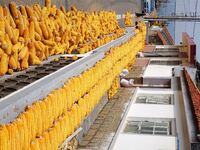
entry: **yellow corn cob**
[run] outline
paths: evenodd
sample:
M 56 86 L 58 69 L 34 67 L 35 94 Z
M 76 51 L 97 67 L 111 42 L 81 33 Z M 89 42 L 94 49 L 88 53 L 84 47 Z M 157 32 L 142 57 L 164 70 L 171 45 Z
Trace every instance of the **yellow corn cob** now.
M 14 35 L 13 34 L 12 28 L 11 27 L 7 20 L 5 20 L 5 30 L 8 35 L 10 39 L 12 39 Z
M 12 69 L 17 69 L 17 62 L 15 60 L 14 56 L 11 56 L 9 60 L 9 68 Z
M 40 41 L 41 41 L 41 37 L 39 33 L 35 32 L 35 40 Z
M 26 11 L 29 18 L 33 18 L 34 16 L 32 8 L 29 6 L 25 6 Z
M 33 18 L 33 19 L 35 30 L 41 37 L 42 35 L 42 31 L 37 20 L 35 19 L 37 18 Z
M 47 39 L 49 38 L 49 34 L 45 24 L 46 23 L 42 22 L 40 23 L 40 27 L 42 31 L 44 38 Z
M 38 139 L 40 150 L 45 150 L 46 148 L 45 141 L 44 137 L 40 136 Z
M 24 28 L 28 28 L 29 24 L 30 21 L 24 16 L 22 15 L 23 22 L 24 24 Z M 31 20 L 31 19 L 30 18 L 30 20 Z
M 29 56 L 29 52 L 27 52 L 25 56 L 22 60 L 21 63 L 21 69 L 27 69 L 29 67 L 28 60 Z M 26 46 L 27 51 L 28 51 L 28 48 Z M 20 54 L 19 55 L 20 57 Z
M 29 43 L 30 40 L 29 35 L 29 31 L 27 27 L 24 31 L 23 35 L 24 39 L 24 41 L 25 45 Z
M 18 14 L 17 11 L 18 11 L 16 7 L 16 3 L 14 2 L 10 2 L 9 6 L 10 10 L 11 13 L 13 18 L 18 18 Z
M 45 143 L 45 147 L 47 150 L 51 150 L 52 149 L 50 141 L 49 133 L 45 131 L 42 135 L 44 137 Z
M 37 119 L 37 121 L 36 128 L 37 126 L 36 130 L 37 134 L 36 132 L 37 136 L 41 135 L 43 131 L 42 124 L 42 120 L 41 116 L 42 114 L 42 110 L 40 104 L 41 106 L 41 101 L 39 101 L 35 102 L 32 106 L 32 108 L 34 111 L 35 109 L 34 114 Z
M 22 49 L 22 44 L 20 43 L 18 43 L 12 46 L 12 53 L 14 57 L 15 61 L 19 60 L 18 59 L 18 52 L 21 47 Z
M 53 128 L 49 128 L 48 131 L 50 141 L 51 145 L 51 149 L 54 150 L 52 149 L 56 149 L 59 147 L 56 147 L 56 145 L 57 135 L 54 129 Z
M 24 45 L 25 41 L 23 37 L 19 37 L 18 40 L 22 45 L 23 43 Z
M 9 18 L 10 20 L 10 24 L 12 28 L 16 28 L 16 26 L 15 22 L 10 14 Z
M 11 148 L 10 145 L 9 137 L 9 133 L 5 125 L 1 125 L 0 128 L 0 150 L 9 150 Z
M 47 38 L 51 39 L 53 36 L 51 29 L 47 24 L 46 27 L 46 28 L 48 32 L 49 37 Z
M 3 14 L 4 14 L 4 16 L 7 16 L 8 17 L 10 14 L 9 10 L 7 6 L 3 6 Z M 8 21 L 9 22 L 10 20 Z M 9 19 L 9 18 L 8 18 Z
M 8 60 L 9 62 L 7 54 L 4 53 L 1 57 L 0 66 L 0 75 L 4 75 L 8 70 Z
M 11 149 L 21 149 L 20 142 L 19 144 L 20 140 L 19 135 L 19 131 L 17 127 L 16 123 L 11 123 L 6 126 L 9 134 L 10 144 Z
M 57 44 L 53 41 L 49 40 L 42 40 L 42 41 L 45 45 L 54 46 Z
M 0 19 L 3 19 L 4 15 L 3 11 L 3 7 L 1 5 L 0 8 Z
M 29 132 L 29 136 L 27 136 L 31 139 L 29 140 L 35 139 L 37 131 L 36 130 L 37 119 L 35 115 L 34 116 L 34 111 L 31 106 L 28 106 L 25 111 L 24 113 L 27 121 L 28 130 Z
M 63 47 L 59 46 L 55 46 L 54 49 L 55 49 L 55 53 L 56 55 L 60 54 L 64 54 L 65 49 Z
M 36 13 L 38 12 L 34 10 L 34 9 L 33 7 L 33 11 L 34 17 L 38 20 L 40 20 L 40 14 Z
M 61 41 L 61 37 L 58 37 L 58 35 L 55 39 L 56 42 L 60 42 Z
M 68 49 L 68 53 L 71 54 L 73 50 L 77 48 L 77 45 L 73 45 Z
M 37 4 L 33 5 L 36 6 L 39 13 L 40 15 L 42 10 L 41 5 Z
M 18 11 L 19 16 L 19 20 L 18 18 L 19 22 L 17 22 L 17 28 L 19 29 L 19 33 L 21 37 L 24 33 L 25 28 L 24 23 L 23 17 L 22 16 L 20 12 Z
M 26 46 L 22 48 L 19 53 L 19 57 L 18 55 L 19 60 L 25 59 L 24 58 L 26 55 L 27 57 L 28 49 Z
M 41 61 L 45 59 L 45 55 L 43 51 L 36 51 L 36 55 Z
M 4 51 L 6 53 L 10 55 L 11 53 L 10 48 L 9 50 L 9 45 L 6 40 L 3 40 L 1 43 L 1 47 Z
M 36 55 L 36 50 L 33 42 L 29 42 L 27 46 L 28 46 L 28 48 L 29 52 L 35 55 Z
M 35 12 L 35 14 L 36 12 L 40 19 L 41 14 L 41 11 L 39 7 L 38 6 L 40 5 L 36 4 L 34 6 L 33 4 L 33 9 Z
M 37 138 L 35 140 L 31 141 L 30 146 L 30 150 L 40 150 L 39 142 Z
M 32 41 L 36 40 L 35 39 L 35 32 L 34 23 L 32 21 L 29 25 L 29 36 Z
M 18 131 L 19 131 L 18 134 L 19 140 L 17 141 L 19 144 L 21 148 L 21 150 L 24 145 L 25 139 L 24 138 L 25 136 L 23 135 L 25 135 L 23 123 L 21 119 L 19 118 L 18 118 L 16 119 L 11 123 L 14 123 L 15 124 Z
M 20 7 L 21 14 L 27 18 L 28 17 L 27 14 L 25 7 L 22 5 Z
M 23 113 L 18 116 L 18 117 L 22 122 L 23 129 L 21 130 L 24 130 L 24 143 L 22 147 L 22 149 L 28 149 L 30 143 L 29 139 L 28 135 L 29 137 L 28 130 L 28 126 L 26 118 L 24 114 Z
M 4 35 L 5 33 L 5 21 L 2 19 L 0 19 L 0 30 Z
M 4 52 L 3 49 L 0 48 L 0 60 Z
M 40 41 L 38 41 L 38 43 L 44 53 L 44 51 L 46 46 Z
M 45 5 L 49 10 L 51 7 L 51 0 L 45 0 Z
M 29 58 L 29 64 L 33 65 L 37 65 L 41 64 L 41 63 L 40 59 L 35 55 L 36 54 L 30 53 Z
M 19 36 L 19 30 L 18 29 L 14 29 L 13 32 L 14 35 L 18 42 Z
M 14 71 L 12 70 L 14 69 L 8 69 L 7 73 L 11 75 L 12 75 Z
M 45 57 L 47 60 L 50 55 L 48 46 L 47 48 L 46 46 L 45 50 L 44 54 L 45 52 Z

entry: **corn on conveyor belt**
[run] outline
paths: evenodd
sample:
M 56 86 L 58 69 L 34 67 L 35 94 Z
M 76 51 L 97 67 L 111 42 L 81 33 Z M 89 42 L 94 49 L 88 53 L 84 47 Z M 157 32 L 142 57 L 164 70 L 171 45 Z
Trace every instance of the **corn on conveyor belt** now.
M 70 78 L 78 75 L 82 72 L 91 67 L 98 61 L 104 57 L 106 51 L 108 51 L 111 47 L 115 47 L 119 45 L 124 42 L 128 41 L 128 39 L 134 35 L 133 28 L 127 28 L 127 31 L 125 35 L 88 53 L 84 55 L 77 55 L 79 59 L 75 61 L 71 60 L 66 61 L 63 57 L 67 56 L 69 57 L 73 55 L 64 55 L 54 56 L 50 58 L 41 65 L 39 66 L 33 66 L 26 70 L 21 72 L 15 73 L 13 75 L 5 76 L 0 78 L 0 124 L 7 123 L 11 121 L 18 116 L 18 114 L 22 112 L 27 105 L 29 105 L 35 101 L 44 98 L 49 93 L 55 89 L 60 87 Z M 57 61 L 54 59 L 57 58 Z

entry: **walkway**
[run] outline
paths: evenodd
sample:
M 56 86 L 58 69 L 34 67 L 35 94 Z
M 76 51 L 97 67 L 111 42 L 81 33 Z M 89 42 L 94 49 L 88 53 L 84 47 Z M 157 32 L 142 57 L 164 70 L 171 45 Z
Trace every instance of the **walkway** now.
M 90 149 L 107 150 L 115 134 L 123 116 L 126 109 L 135 90 L 134 88 L 120 88 L 118 93 L 113 97 L 113 99 L 108 102 L 103 109 L 99 114 L 94 123 L 90 128 L 86 135 L 83 138 L 79 144 L 79 145 L 78 149 L 81 150 L 86 149 Z

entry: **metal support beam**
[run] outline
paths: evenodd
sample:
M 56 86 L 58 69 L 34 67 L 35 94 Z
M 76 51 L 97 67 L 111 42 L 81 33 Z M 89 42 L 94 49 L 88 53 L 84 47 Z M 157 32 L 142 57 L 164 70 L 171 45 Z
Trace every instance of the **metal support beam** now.
M 200 16 L 159 16 L 157 17 L 144 17 L 144 20 L 147 21 L 193 21 L 200 22 Z

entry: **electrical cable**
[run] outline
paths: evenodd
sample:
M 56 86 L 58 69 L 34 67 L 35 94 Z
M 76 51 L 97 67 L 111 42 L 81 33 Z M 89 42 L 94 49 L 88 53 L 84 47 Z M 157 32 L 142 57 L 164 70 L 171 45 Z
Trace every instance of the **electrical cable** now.
M 195 18 L 197 16 L 197 12 L 198 0 L 196 0 L 195 11 Z M 193 31 L 193 40 L 194 38 L 195 31 L 196 25 L 196 21 L 194 22 Z

